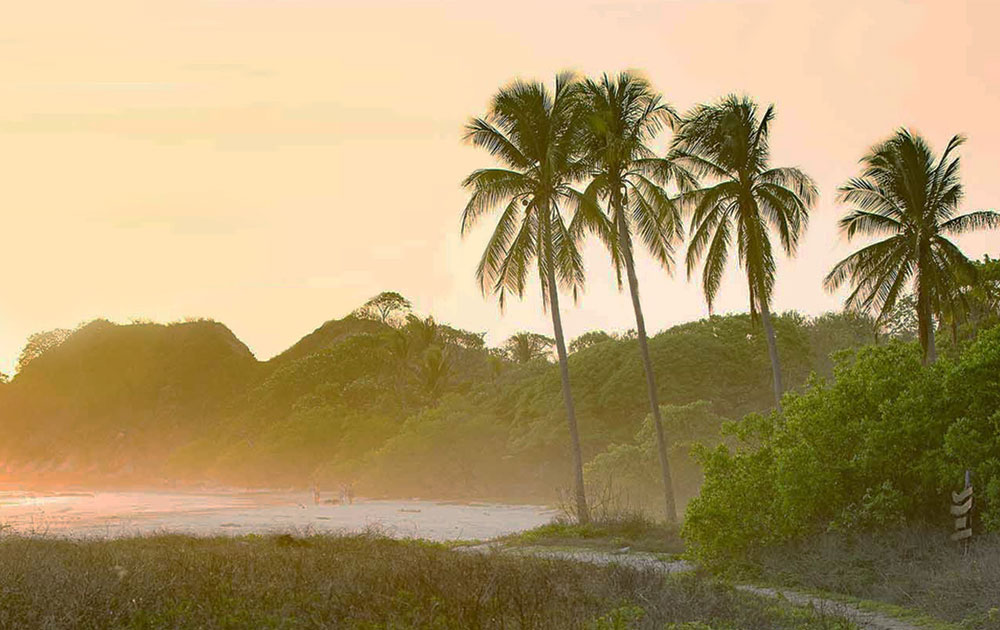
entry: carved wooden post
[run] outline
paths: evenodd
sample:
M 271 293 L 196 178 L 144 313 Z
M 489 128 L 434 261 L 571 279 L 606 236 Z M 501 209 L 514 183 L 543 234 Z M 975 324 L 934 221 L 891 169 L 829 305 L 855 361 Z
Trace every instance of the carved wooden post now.
M 965 484 L 964 489 L 960 492 L 952 492 L 952 496 L 953 504 L 950 511 L 951 515 L 955 516 L 955 531 L 951 536 L 951 540 L 955 541 L 968 540 L 972 535 L 972 531 L 970 517 L 970 513 L 973 506 L 973 488 L 971 482 L 970 471 L 966 470 L 965 475 Z

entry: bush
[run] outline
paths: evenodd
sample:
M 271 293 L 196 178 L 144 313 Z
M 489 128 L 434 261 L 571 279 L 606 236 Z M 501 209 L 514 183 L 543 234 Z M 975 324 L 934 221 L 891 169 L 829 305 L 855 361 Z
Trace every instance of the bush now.
M 897 343 L 861 349 L 852 355 L 841 357 L 832 384 L 814 378 L 802 395 L 786 395 L 784 415 L 752 415 L 725 429 L 738 440 L 737 448 L 701 448 L 697 453 L 707 476 L 700 496 L 690 503 L 684 531 L 691 555 L 712 566 L 740 560 L 757 549 L 827 531 L 856 532 L 881 530 L 907 523 L 924 523 L 944 528 L 953 526 L 948 511 L 950 491 L 961 488 L 964 469 L 972 469 L 978 508 L 976 526 L 1000 530 L 1000 366 L 1000 327 L 985 332 L 954 361 L 942 360 L 931 366 L 922 366 L 917 345 Z

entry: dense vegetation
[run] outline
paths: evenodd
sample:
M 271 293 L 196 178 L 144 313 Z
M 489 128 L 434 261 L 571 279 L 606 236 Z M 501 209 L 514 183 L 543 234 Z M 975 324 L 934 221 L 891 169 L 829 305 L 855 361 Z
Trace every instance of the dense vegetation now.
M 920 346 L 898 342 L 862 348 L 842 357 L 832 381 L 814 377 L 804 391 L 787 395 L 784 414 L 752 414 L 728 428 L 739 444 L 734 450 L 724 446 L 702 449 L 699 458 L 705 466 L 706 479 L 700 495 L 688 507 L 685 534 L 692 555 L 713 566 L 747 558 L 761 549 L 832 531 L 848 532 L 881 531 L 920 522 L 951 529 L 950 492 L 962 488 L 965 469 L 971 471 L 976 498 L 972 530 L 1000 532 L 1000 326 L 980 332 L 974 340 L 949 349 L 935 364 L 923 365 Z
M 485 348 L 480 336 L 399 312 L 389 323 L 362 314 L 328 322 L 269 362 L 258 362 L 222 324 L 203 321 L 167 325 L 90 323 L 29 361 L 9 384 L 0 385 L 0 453 L 9 477 L 120 484 L 172 481 L 303 487 L 315 482 L 328 489 L 354 482 L 356 492 L 369 495 L 556 500 L 558 489 L 567 487 L 569 457 L 560 405 L 557 368 L 546 357 L 519 351 L 516 342 L 505 350 Z M 733 419 L 770 408 L 767 359 L 761 332 L 746 315 L 730 315 L 680 325 L 650 338 L 650 345 L 669 428 L 678 443 L 710 436 L 721 418 Z M 598 473 L 649 433 L 642 366 L 636 355 L 634 338 L 588 333 L 568 360 L 575 373 L 583 447 L 594 484 L 604 485 Z M 829 376 L 829 353 L 872 341 L 870 321 L 849 315 L 830 315 L 810 320 L 789 313 L 775 319 L 783 361 L 790 385 L 800 387 L 813 370 Z M 682 450 L 673 450 L 682 501 L 691 496 L 698 475 Z M 676 413 L 672 406 L 693 405 L 695 416 Z
M 576 296 L 586 283 L 580 245 L 591 234 L 606 246 L 619 287 L 628 286 L 635 316 L 637 345 L 644 367 L 666 521 L 676 520 L 676 504 L 654 368 L 649 349 L 633 261 L 638 243 L 669 273 L 673 270 L 675 250 L 685 242 L 684 213 L 690 224 L 685 264 L 689 278 L 702 263 L 702 286 L 710 310 L 732 252 L 746 276 L 751 315 L 759 318 L 767 343 L 775 408 L 780 414 L 785 383 L 771 312 L 777 270 L 772 237 L 787 256 L 794 256 L 819 189 L 801 168 L 772 165 L 769 140 L 775 117 L 774 105 L 761 109 L 751 97 L 736 95 L 697 105 L 681 117 L 645 79 L 633 72 L 584 79 L 565 71 L 556 76 L 553 90 L 545 82 L 516 80 L 496 91 L 484 116 L 469 120 L 464 139 L 492 156 L 495 165 L 474 170 L 462 183 L 471 195 L 462 213 L 462 234 L 492 213 L 497 221 L 475 272 L 482 291 L 498 295 L 501 306 L 510 294 L 524 297 L 528 277 L 537 271 L 543 304 L 551 314 L 572 463 L 573 511 L 581 523 L 589 520 L 581 439 L 560 311 L 560 289 Z M 957 149 L 965 139 L 956 135 L 938 158 L 921 136 L 901 128 L 862 157 L 863 172 L 839 188 L 840 200 L 850 205 L 839 226 L 849 241 L 859 235 L 889 237 L 860 248 L 836 265 L 823 282 L 828 290 L 851 284 L 846 306 L 883 324 L 900 299 L 912 291 L 919 337 L 926 364 L 936 360 L 935 319 L 967 313 L 966 289 L 981 285 L 975 265 L 949 237 L 1000 225 L 1000 212 L 981 210 L 958 214 L 963 194 Z M 655 138 L 667 127 L 674 132 L 665 155 L 653 149 Z

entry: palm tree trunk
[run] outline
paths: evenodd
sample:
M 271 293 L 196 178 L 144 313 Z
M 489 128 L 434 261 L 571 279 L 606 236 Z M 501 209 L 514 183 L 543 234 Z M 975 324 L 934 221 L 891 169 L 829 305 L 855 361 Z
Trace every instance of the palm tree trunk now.
M 775 334 L 768 305 L 765 300 L 760 300 L 760 313 L 763 326 L 765 333 L 772 370 L 772 379 L 776 408 L 780 414 L 782 411 L 781 399 L 783 391 L 782 375 Z
M 676 509 L 669 463 L 666 440 L 663 429 L 654 372 L 649 351 L 647 336 L 638 290 L 638 282 L 634 267 L 630 244 L 619 225 L 619 239 L 625 261 L 632 303 L 635 315 L 639 346 L 645 372 L 649 402 L 655 428 L 663 489 L 666 521 L 671 524 L 676 522 Z
M 547 240 L 544 244 L 548 257 L 546 273 L 549 300 L 561 377 L 562 389 L 571 441 L 571 445 L 574 473 L 574 490 L 577 518 L 580 523 L 589 523 L 590 517 L 584 486 L 582 454 L 574 403 L 571 390 L 568 366 L 568 359 L 561 319 L 558 292 L 554 269 L 551 259 L 551 241 L 548 228 L 544 232 Z
M 936 345 L 936 332 L 934 326 L 933 318 L 931 315 L 928 327 L 928 335 L 927 363 L 930 364 L 935 363 L 937 358 Z
M 936 362 L 936 348 L 933 317 L 929 295 L 924 287 L 920 277 L 918 275 L 917 282 L 917 305 L 918 327 L 918 336 L 922 347 L 923 355 L 923 364 L 926 365 Z

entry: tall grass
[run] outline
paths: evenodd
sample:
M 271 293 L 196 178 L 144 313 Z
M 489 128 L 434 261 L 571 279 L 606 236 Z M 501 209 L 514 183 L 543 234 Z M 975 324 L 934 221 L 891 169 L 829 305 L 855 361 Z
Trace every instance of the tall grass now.
M 968 546 L 950 541 L 944 529 L 910 528 L 891 532 L 850 536 L 831 534 L 810 539 L 800 544 L 773 548 L 759 553 L 754 563 L 766 579 L 790 586 L 825 590 L 888 603 L 918 610 L 938 619 L 963 623 L 963 627 L 1000 630 L 1000 536 L 993 534 L 976 536 Z
M 633 551 L 642 551 L 658 553 L 679 554 L 684 551 L 684 543 L 680 536 L 680 526 L 650 520 L 641 513 L 622 513 L 613 516 L 607 515 L 584 524 L 577 523 L 565 515 L 558 517 L 553 522 L 504 538 L 505 542 L 524 545 L 580 547 L 607 551 L 627 548 Z
M 439 628 L 663 628 L 669 624 L 699 622 L 715 627 L 750 629 L 847 628 L 842 622 L 735 592 L 730 588 L 691 576 L 668 578 L 653 572 L 613 566 L 597 567 L 548 558 L 529 558 L 500 554 L 459 554 L 439 545 L 413 541 L 397 541 L 375 535 L 342 536 L 210 538 L 165 535 L 143 538 L 81 541 L 10 536 L 0 538 L 0 628 L 86 629 L 153 628 Z

